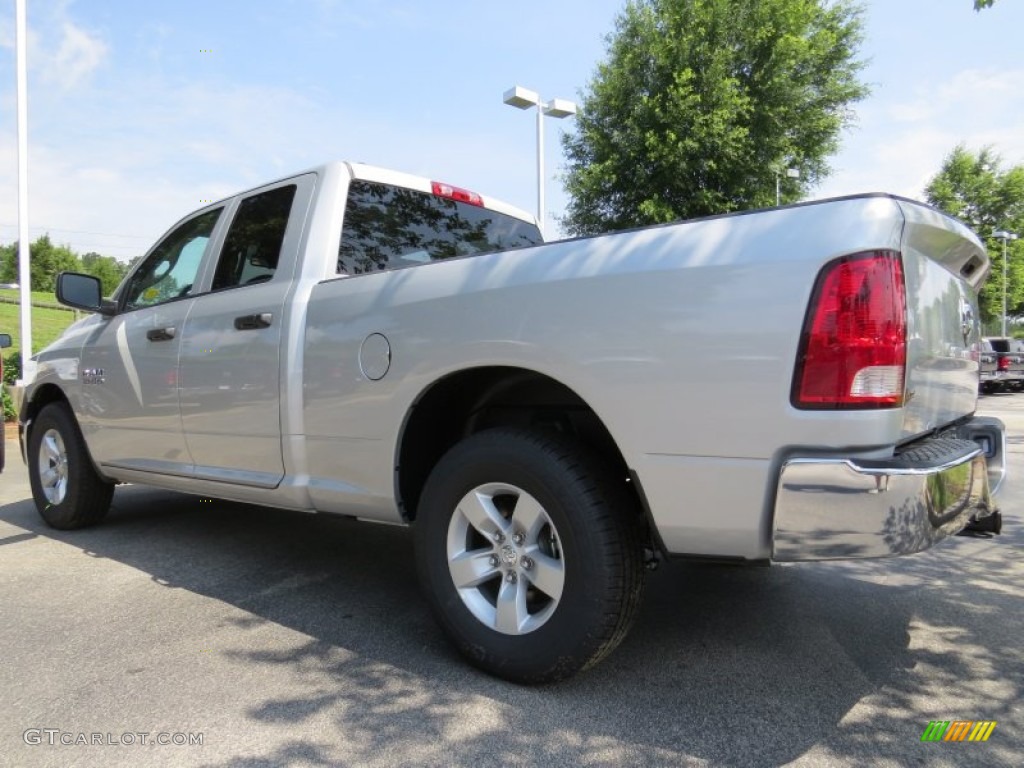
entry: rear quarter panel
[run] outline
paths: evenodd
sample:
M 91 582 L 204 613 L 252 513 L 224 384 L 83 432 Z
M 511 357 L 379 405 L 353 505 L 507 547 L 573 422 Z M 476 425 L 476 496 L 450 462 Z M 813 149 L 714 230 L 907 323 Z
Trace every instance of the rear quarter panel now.
M 318 507 L 350 512 L 354 498 L 367 516 L 398 520 L 394 499 L 395 448 L 409 407 L 431 384 L 451 372 L 482 365 L 516 366 L 546 374 L 574 390 L 597 412 L 640 477 L 661 532 L 671 550 L 755 558 L 767 555 L 772 469 L 793 446 L 814 446 L 816 450 L 883 450 L 900 436 L 903 416 L 899 410 L 836 414 L 793 410 L 789 403 L 794 363 L 809 295 L 821 265 L 838 256 L 879 248 L 899 249 L 903 219 L 897 203 L 889 197 L 868 197 L 731 216 L 431 264 L 401 271 L 329 280 L 314 287 L 309 300 L 303 360 L 303 426 L 307 439 L 312 494 Z M 391 367 L 384 379 L 370 381 L 360 369 L 360 346 L 374 332 L 387 336 L 391 350 Z

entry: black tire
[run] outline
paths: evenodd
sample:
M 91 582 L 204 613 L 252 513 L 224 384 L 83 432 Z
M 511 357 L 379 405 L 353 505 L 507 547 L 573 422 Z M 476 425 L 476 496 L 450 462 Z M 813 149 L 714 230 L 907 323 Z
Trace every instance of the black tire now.
M 96 471 L 77 424 L 68 406 L 63 403 L 51 403 L 43 408 L 32 423 L 28 439 L 28 469 L 33 497 L 39 514 L 49 526 L 62 530 L 76 529 L 96 524 L 103 519 L 109 509 L 115 485 L 102 479 Z M 51 493 L 60 499 L 56 502 L 47 496 L 46 486 L 53 485 L 42 477 L 44 461 L 51 468 L 66 477 L 62 493 L 51 487 Z M 62 444 L 65 460 L 61 463 L 51 449 L 44 457 L 43 439 L 47 438 L 50 449 L 55 444 Z
M 565 679 L 596 664 L 621 642 L 634 620 L 641 598 L 644 580 L 642 518 L 621 477 L 583 447 L 559 435 L 504 428 L 479 432 L 456 445 L 441 459 L 429 477 L 420 500 L 416 523 L 417 572 L 431 609 L 446 635 L 470 662 L 487 673 L 518 683 L 547 683 Z M 480 537 L 479 530 L 458 505 L 470 492 L 505 484 L 526 493 L 516 498 L 495 490 L 492 506 L 516 504 L 503 512 L 511 527 L 506 530 L 513 540 L 519 499 L 535 500 L 550 525 L 535 537 L 559 565 L 563 579 L 557 600 L 550 599 L 537 585 L 542 566 L 523 550 L 514 565 L 496 557 L 510 548 Z M 479 545 L 465 545 L 474 554 L 495 547 L 488 565 L 499 567 L 497 576 L 469 590 L 476 605 L 497 615 L 498 592 L 505 587 L 525 590 L 523 600 L 538 601 L 545 607 L 529 617 L 528 623 L 546 616 L 538 627 L 506 634 L 477 617 L 460 594 L 449 567 L 450 527 L 459 525 L 467 531 L 465 542 L 478 537 Z M 493 606 L 489 609 L 476 595 L 494 589 Z M 517 570 L 519 586 L 504 573 L 500 569 Z

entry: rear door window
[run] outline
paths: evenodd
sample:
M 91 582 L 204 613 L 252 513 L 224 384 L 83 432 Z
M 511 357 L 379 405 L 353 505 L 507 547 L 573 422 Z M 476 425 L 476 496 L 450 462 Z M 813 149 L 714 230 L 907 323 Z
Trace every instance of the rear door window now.
M 287 185 L 247 197 L 240 202 L 224 242 L 211 288 L 217 290 L 266 282 L 273 279 L 279 262 L 290 212 L 297 189 L 296 185 Z
M 337 273 L 358 275 L 419 265 L 442 259 L 480 254 L 542 243 L 542 238 L 536 225 L 496 211 L 419 191 L 380 183 L 356 180 L 350 183 L 337 262 Z

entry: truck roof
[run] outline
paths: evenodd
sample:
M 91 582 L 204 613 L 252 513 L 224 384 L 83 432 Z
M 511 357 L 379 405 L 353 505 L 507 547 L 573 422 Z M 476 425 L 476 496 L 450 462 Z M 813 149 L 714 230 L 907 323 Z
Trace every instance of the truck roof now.
M 459 190 L 469 192 L 448 182 L 415 175 L 367 164 L 344 161 L 332 161 L 271 179 L 256 186 L 235 192 L 205 206 L 212 208 L 237 195 L 302 175 L 312 173 L 321 174 L 331 171 L 339 172 L 354 180 L 356 179 L 403 187 L 432 194 L 434 183 L 439 182 Z M 492 196 L 480 194 L 474 191 L 473 194 L 480 198 L 482 207 L 539 226 L 537 218 L 532 214 Z
M 446 184 L 451 184 L 447 180 L 433 179 L 361 163 L 345 162 L 351 178 L 403 187 L 420 191 L 431 194 L 433 183 L 441 181 Z M 511 205 L 491 196 L 478 193 L 484 207 L 495 211 L 537 225 L 537 218 L 524 210 Z

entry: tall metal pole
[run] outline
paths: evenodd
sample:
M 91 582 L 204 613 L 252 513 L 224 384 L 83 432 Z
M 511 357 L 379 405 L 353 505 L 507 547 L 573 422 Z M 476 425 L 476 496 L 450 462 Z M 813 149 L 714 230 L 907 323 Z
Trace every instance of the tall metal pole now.
M 1002 337 L 1007 337 L 1008 324 L 1007 320 L 1008 316 L 1007 302 L 1008 284 L 1008 241 L 1017 239 L 1018 235 L 1005 230 L 997 230 L 992 233 L 992 237 L 1001 239 L 1003 243 L 1003 265 L 1002 308 Z
M 1007 338 L 1007 281 L 1008 277 L 1007 264 L 1007 249 L 1008 233 L 1003 232 L 1003 275 L 1002 298 L 1002 337 Z
M 545 233 L 545 211 L 544 188 L 544 137 L 543 124 L 544 112 L 543 103 L 538 97 L 538 102 L 536 106 L 537 112 L 537 155 L 538 207 L 537 216 L 541 232 Z
M 16 49 L 18 173 L 18 220 L 21 346 L 22 362 L 22 377 L 25 377 L 26 362 L 32 353 L 31 322 L 31 285 L 29 259 L 30 253 L 28 218 L 27 88 L 26 59 L 27 45 L 25 0 L 16 0 Z
M 504 104 L 523 110 L 534 108 L 537 110 L 537 219 L 539 227 L 543 235 L 545 228 L 545 218 L 544 127 L 544 117 L 560 119 L 576 114 L 576 105 L 571 101 L 556 98 L 547 103 L 543 101 L 538 93 L 517 85 L 503 93 Z

